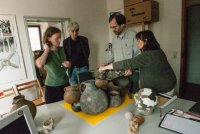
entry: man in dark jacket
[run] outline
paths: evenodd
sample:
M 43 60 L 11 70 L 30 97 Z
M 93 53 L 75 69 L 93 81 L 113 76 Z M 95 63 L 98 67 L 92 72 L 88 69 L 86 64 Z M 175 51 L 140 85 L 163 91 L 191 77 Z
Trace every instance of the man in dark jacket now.
M 87 38 L 83 36 L 79 36 L 78 34 L 79 30 L 79 26 L 77 22 L 73 22 L 69 24 L 69 31 L 70 37 L 69 37 L 63 41 L 63 46 L 65 50 L 65 53 L 67 57 L 71 63 L 71 68 L 69 68 L 69 72 L 68 70 L 70 80 L 70 84 L 73 85 L 78 83 L 77 76 L 80 73 L 88 72 L 89 70 L 89 62 L 88 60 L 90 53 L 89 45 L 88 40 Z

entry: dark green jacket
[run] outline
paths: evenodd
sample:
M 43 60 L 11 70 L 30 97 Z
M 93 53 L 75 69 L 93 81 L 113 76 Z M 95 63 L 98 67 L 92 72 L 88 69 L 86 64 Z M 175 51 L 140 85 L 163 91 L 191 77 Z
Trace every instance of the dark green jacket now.
M 113 63 L 113 68 L 116 69 L 127 69 L 131 68 L 134 69 L 139 68 L 140 72 L 140 77 L 139 75 L 140 83 L 140 88 L 150 88 L 157 92 L 161 93 L 165 93 L 173 89 L 177 81 L 176 82 L 176 77 L 172 68 L 168 62 L 167 58 L 164 52 L 160 49 L 158 50 L 154 50 L 144 51 L 140 54 L 134 58 L 117 62 Z

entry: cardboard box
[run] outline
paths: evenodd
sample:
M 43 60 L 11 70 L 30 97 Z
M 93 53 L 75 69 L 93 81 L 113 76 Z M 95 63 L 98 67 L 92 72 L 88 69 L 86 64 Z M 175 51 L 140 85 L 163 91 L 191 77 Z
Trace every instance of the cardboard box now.
M 124 12 L 127 20 L 127 24 L 128 26 L 131 25 L 139 23 L 149 23 L 154 22 L 159 20 L 159 11 L 158 2 L 151 0 L 147 0 L 149 1 L 144 1 L 140 3 L 134 4 L 124 7 Z
M 139 3 L 144 1 L 146 0 L 124 0 L 124 6 L 127 6 Z

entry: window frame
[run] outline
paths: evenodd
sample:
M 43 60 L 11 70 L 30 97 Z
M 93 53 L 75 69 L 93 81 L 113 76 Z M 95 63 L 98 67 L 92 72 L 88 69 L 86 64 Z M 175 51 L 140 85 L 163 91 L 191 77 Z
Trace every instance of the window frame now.
M 40 25 L 28 25 L 28 28 L 38 28 L 39 33 L 40 47 L 42 49 L 38 50 L 34 50 L 35 51 L 39 51 L 43 50 L 42 40 L 41 36 L 42 34 L 41 33 L 41 29 Z M 31 48 L 32 52 L 33 51 L 32 49 L 32 45 Z M 31 41 L 30 44 L 31 46 Z M 28 31 L 28 33 L 29 33 L 29 32 Z M 29 36 L 30 38 L 30 35 Z

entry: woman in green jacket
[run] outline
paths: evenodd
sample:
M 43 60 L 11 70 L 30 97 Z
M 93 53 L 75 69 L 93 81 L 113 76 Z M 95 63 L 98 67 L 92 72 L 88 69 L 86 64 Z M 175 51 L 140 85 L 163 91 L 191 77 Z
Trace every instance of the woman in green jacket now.
M 108 65 L 106 66 L 101 66 L 98 71 L 103 71 L 105 70 L 112 69 L 116 70 L 132 68 L 133 69 L 137 69 L 137 67 L 140 71 L 139 81 L 140 79 L 140 88 L 150 88 L 154 90 L 155 92 L 160 93 L 166 93 L 170 91 L 175 87 L 177 81 L 173 70 L 169 63 L 165 54 L 161 48 L 154 35 L 152 31 L 146 30 L 148 31 L 142 31 L 136 34 L 137 43 L 137 47 L 141 50 L 140 54 L 134 58 L 116 62 Z

